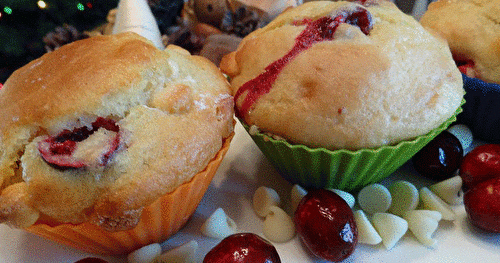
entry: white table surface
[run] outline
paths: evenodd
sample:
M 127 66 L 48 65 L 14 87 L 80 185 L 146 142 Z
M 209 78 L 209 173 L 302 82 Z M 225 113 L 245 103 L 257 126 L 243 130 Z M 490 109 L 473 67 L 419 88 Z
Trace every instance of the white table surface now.
M 260 186 L 272 187 L 280 194 L 284 209 L 290 212 L 290 190 L 292 185 L 280 177 L 280 176 L 265 158 L 239 123 L 236 127 L 236 134 L 229 150 L 214 179 L 195 213 L 182 230 L 161 245 L 166 250 L 195 239 L 199 242 L 198 257 L 200 263 L 205 254 L 220 241 L 202 236 L 199 229 L 204 220 L 217 208 L 222 207 L 230 217 L 236 221 L 240 232 L 252 232 L 262 235 L 262 219 L 256 216 L 251 208 L 251 199 L 254 191 Z M 486 263 L 500 262 L 500 235 L 481 232 L 470 226 L 466 218 L 464 207 L 462 205 L 453 207 L 459 218 L 453 222 L 440 221 L 439 229 L 433 235 L 438 241 L 437 248 L 431 249 L 420 245 L 409 231 L 389 252 L 382 245 L 372 246 L 360 244 L 354 253 L 345 262 L 447 262 L 471 262 Z M 71 263 L 88 256 L 94 256 L 44 239 L 17 229 L 12 229 L 2 223 L 0 227 L 0 263 L 21 262 L 66 262 Z M 324 262 L 308 254 L 296 235 L 292 241 L 275 245 L 283 262 Z M 417 188 L 432 184 L 414 173 L 411 164 L 407 164 L 381 183 L 388 186 L 394 180 L 403 179 L 414 183 Z M 106 257 L 98 256 L 111 262 L 126 262 L 126 257 Z

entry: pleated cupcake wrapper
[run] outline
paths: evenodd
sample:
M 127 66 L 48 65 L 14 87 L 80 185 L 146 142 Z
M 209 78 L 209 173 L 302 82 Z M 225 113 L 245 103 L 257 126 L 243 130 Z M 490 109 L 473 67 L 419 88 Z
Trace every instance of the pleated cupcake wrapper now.
M 111 255 L 126 254 L 151 243 L 159 243 L 164 241 L 169 237 L 179 231 L 186 223 L 196 209 L 216 173 L 219 166 L 228 150 L 234 134 L 226 139 L 221 149 L 202 172 L 198 173 L 188 182 L 181 185 L 172 192 L 161 197 L 144 209 L 139 223 L 135 228 L 125 231 L 111 232 L 104 230 L 97 226 L 89 223 L 84 223 L 76 225 L 68 224 L 57 225 L 53 227 L 45 224 L 36 224 L 26 229 L 26 231 L 53 241 L 91 253 L 103 255 Z
M 498 84 L 488 83 L 478 79 L 472 78 L 462 75 L 464 82 L 464 88 L 466 92 L 465 98 L 467 102 L 463 106 L 463 112 L 457 116 L 458 122 L 467 125 L 471 130 L 475 138 L 491 143 L 500 143 L 500 85 Z
M 405 141 L 393 146 L 385 146 L 374 149 L 363 149 L 355 151 L 345 150 L 330 150 L 323 148 L 312 148 L 302 145 L 295 145 L 282 140 L 276 140 L 263 133 L 248 133 L 266 157 L 284 178 L 293 184 L 298 184 L 307 188 L 334 188 L 349 191 L 356 190 L 369 184 L 381 181 L 399 168 L 430 141 L 456 120 L 456 115 L 463 111 L 460 106 L 453 116 L 427 134 L 410 141 Z M 250 127 L 242 122 L 248 132 Z

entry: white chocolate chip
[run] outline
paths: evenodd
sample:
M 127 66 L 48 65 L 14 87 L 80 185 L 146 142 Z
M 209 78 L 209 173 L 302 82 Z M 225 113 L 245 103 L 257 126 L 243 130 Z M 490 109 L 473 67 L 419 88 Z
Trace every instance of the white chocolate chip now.
M 127 257 L 128 263 L 148 263 L 153 262 L 153 261 L 157 256 L 161 254 L 161 248 L 160 244 L 156 243 L 152 243 L 136 250 L 130 253 Z
M 426 187 L 422 187 L 419 192 L 420 196 L 421 203 L 422 201 L 422 206 L 426 209 L 440 212 L 443 220 L 447 220 L 451 221 L 456 219 L 456 215 L 455 213 L 448 204 L 435 194 Z
M 400 240 L 402 236 L 404 236 L 408 229 L 408 224 L 406 220 L 398 216 L 388 213 L 375 213 L 373 216 L 372 221 L 375 228 L 382 238 L 382 242 L 388 251 L 389 250 L 394 247 L 396 243 Z
M 417 207 L 419 200 L 419 195 L 418 190 L 412 183 L 405 181 L 402 180 L 394 182 L 389 188 L 389 191 L 392 197 L 392 201 L 391 205 L 389 209 L 390 212 L 396 215 L 401 216 L 407 211 L 413 210 Z
M 375 245 L 379 244 L 382 240 L 381 236 L 378 233 L 369 220 L 365 213 L 361 210 L 358 210 L 353 212 L 354 218 L 355 219 L 358 232 L 358 242 L 364 244 Z
M 291 204 L 294 212 L 298 206 L 298 205 L 304 196 L 307 195 L 307 190 L 306 190 L 299 185 L 298 184 L 294 184 L 291 190 Z
M 463 196 L 464 194 L 462 188 L 463 183 L 462 178 L 458 175 L 450 178 L 429 186 L 430 190 L 437 195 L 447 203 L 451 205 L 457 205 L 463 203 Z
M 191 241 L 186 243 L 180 246 L 165 252 L 160 255 L 155 259 L 154 263 L 196 263 L 196 254 L 199 246 L 196 240 Z
M 438 211 L 424 210 L 414 210 L 412 211 L 407 211 L 403 217 L 407 220 L 409 229 L 414 235 L 420 243 L 426 246 L 431 247 L 435 247 L 438 241 L 434 239 L 433 240 L 432 235 L 437 228 L 441 219 L 441 215 Z
M 292 239 L 295 235 L 295 227 L 294 223 L 292 219 L 285 211 L 280 208 L 276 206 L 270 206 L 270 211 L 267 215 L 263 223 L 263 233 L 270 241 L 278 243 L 283 243 L 288 241 Z
M 203 224 L 201 227 L 201 231 L 203 235 L 214 238 L 222 239 L 237 232 L 237 228 L 236 224 L 234 220 L 228 217 L 222 208 L 217 208 L 212 214 Z
M 383 213 L 387 211 L 391 205 L 392 200 L 391 195 L 388 189 L 384 186 L 380 184 L 372 184 L 364 187 L 358 194 L 358 202 L 361 208 L 368 214 Z
M 280 202 L 280 198 L 276 191 L 273 189 L 268 187 L 262 186 L 255 191 L 255 192 L 253 196 L 253 207 L 254 211 L 258 216 L 262 217 L 266 217 L 266 216 L 269 212 L 269 208 L 272 206 L 279 206 Z
M 350 207 L 351 208 L 353 208 L 356 200 L 355 201 L 355 197 L 351 194 L 347 192 L 337 189 L 327 189 L 335 193 L 345 200 L 346 202 Z
M 473 135 L 471 131 L 466 125 L 462 124 L 456 124 L 458 125 L 454 125 L 446 130 L 455 136 L 460 142 L 464 151 L 464 155 L 465 154 L 465 150 L 470 147 L 473 141 Z

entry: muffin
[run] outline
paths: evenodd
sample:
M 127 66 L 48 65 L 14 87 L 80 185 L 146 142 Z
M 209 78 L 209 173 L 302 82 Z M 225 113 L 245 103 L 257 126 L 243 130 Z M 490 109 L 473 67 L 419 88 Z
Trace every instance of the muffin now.
M 381 179 L 390 174 L 454 120 L 462 102 L 464 92 L 460 73 L 454 65 L 450 51 L 445 42 L 429 33 L 413 18 L 401 12 L 393 3 L 386 1 L 337 2 L 325 1 L 313 1 L 284 12 L 264 28 L 255 31 L 243 39 L 237 50 L 224 57 L 220 67 L 229 76 L 234 95 L 237 115 L 247 128 L 252 130 L 251 134 L 263 151 L 286 177 L 293 182 L 312 187 L 334 187 L 351 190 Z
M 227 81 L 214 64 L 203 58 L 192 56 L 185 50 L 172 46 L 163 51 L 158 49 L 145 39 L 134 33 L 93 37 L 66 45 L 35 60 L 13 73 L 0 91 L 0 105 L 2 112 L 0 119 L 0 221 L 16 228 L 22 228 L 56 241 L 82 248 L 90 252 L 111 254 L 126 253 L 151 242 L 160 242 L 179 229 L 194 211 L 229 146 L 233 131 L 233 101 Z M 62 234 L 59 229 L 71 232 Z
M 500 0 L 463 0 L 445 1 L 441 0 L 431 3 L 421 19 L 420 23 L 442 37 L 447 41 L 457 65 L 464 76 L 464 87 L 466 91 L 465 98 L 467 102 L 464 106 L 464 110 L 457 120 L 469 126 L 477 138 L 490 142 L 500 143 L 500 114 L 494 109 L 500 107 L 500 32 L 497 27 L 500 20 Z

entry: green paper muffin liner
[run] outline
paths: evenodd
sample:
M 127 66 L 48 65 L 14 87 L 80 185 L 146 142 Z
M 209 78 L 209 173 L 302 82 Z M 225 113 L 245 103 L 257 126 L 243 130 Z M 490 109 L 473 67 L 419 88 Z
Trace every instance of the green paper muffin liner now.
M 461 105 L 452 116 L 442 124 L 425 135 L 419 136 L 412 140 L 400 142 L 396 145 L 382 147 L 371 149 L 363 149 L 355 151 L 347 150 L 330 150 L 323 148 L 310 148 L 306 146 L 292 144 L 284 140 L 277 140 L 263 133 L 257 132 L 249 132 L 250 127 L 241 121 L 243 126 L 266 157 L 284 178 L 293 184 L 298 184 L 306 188 L 334 188 L 346 191 L 358 190 L 369 184 L 379 182 L 390 175 L 405 163 L 422 148 L 451 124 L 456 121 L 456 117 L 462 110 Z M 462 99 L 462 105 L 466 102 Z

